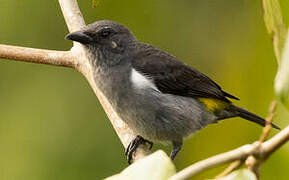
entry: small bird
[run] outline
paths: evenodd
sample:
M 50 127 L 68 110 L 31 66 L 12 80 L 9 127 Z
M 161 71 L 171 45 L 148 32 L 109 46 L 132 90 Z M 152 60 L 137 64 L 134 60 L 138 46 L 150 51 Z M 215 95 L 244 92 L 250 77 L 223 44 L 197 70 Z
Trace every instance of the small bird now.
M 126 155 L 130 164 L 133 154 L 139 145 L 149 143 L 151 148 L 154 142 L 167 142 L 172 143 L 172 150 L 169 157 L 173 160 L 182 147 L 183 139 L 193 134 L 208 125 L 224 119 L 235 117 L 240 117 L 258 124 L 262 126 L 266 126 L 266 121 L 262 118 L 242 108 L 233 105 L 230 99 L 240 100 L 238 98 L 222 90 L 220 86 L 208 77 L 194 68 L 190 67 L 182 62 L 174 56 L 151 45 L 143 43 L 138 41 L 128 28 L 116 22 L 108 20 L 101 20 L 88 25 L 80 31 L 73 32 L 67 35 L 65 38 L 83 44 L 88 54 L 89 61 L 93 68 L 94 80 L 99 88 L 109 101 L 114 109 L 118 114 L 137 135 L 126 149 Z M 271 124 L 275 129 L 280 129 L 277 125 Z

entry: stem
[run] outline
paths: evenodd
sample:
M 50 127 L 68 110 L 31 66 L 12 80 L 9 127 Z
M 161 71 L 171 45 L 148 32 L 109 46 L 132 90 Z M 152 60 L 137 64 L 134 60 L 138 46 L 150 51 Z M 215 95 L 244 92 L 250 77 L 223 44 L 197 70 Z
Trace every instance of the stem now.
M 13 60 L 36 63 L 53 65 L 71 67 L 76 69 L 84 75 L 90 84 L 112 124 L 122 143 L 125 147 L 138 135 L 134 133 L 123 120 L 119 117 L 110 104 L 104 94 L 100 91 L 98 87 L 99 85 L 95 83 L 94 78 L 94 69 L 91 65 L 88 59 L 88 55 L 84 48 L 80 43 L 74 42 L 74 44 L 70 51 L 60 51 L 39 49 L 22 47 L 5 45 L 0 45 L 0 58 L 4 58 Z M 58 0 L 64 17 L 67 25 L 70 32 L 76 31 L 81 29 L 85 26 L 85 22 L 79 8 L 76 0 Z M 134 156 L 134 159 L 138 159 L 145 156 L 149 153 L 148 147 L 144 146 L 140 146 Z
M 233 162 L 221 173 L 219 174 L 214 178 L 220 178 L 225 176 L 229 174 L 235 170 L 241 167 L 244 162 L 243 160 L 237 160 Z
M 267 158 L 274 152 L 283 145 L 289 140 L 289 126 L 288 126 L 276 135 L 267 141 L 262 144 L 262 148 L 264 152 L 265 156 L 266 154 L 265 158 Z
M 93 89 L 101 104 L 112 124 L 124 147 L 127 147 L 130 142 L 138 135 L 134 133 L 130 128 L 118 115 L 114 110 L 109 102 L 102 92 L 98 89 L 98 84 L 95 83 L 94 79 L 93 68 L 89 62 L 87 58 L 86 52 L 83 48 L 83 46 L 78 43 L 74 43 L 74 45 L 71 51 L 74 56 L 78 57 L 79 64 L 77 68 L 87 79 Z M 66 22 L 69 30 L 71 32 L 79 30 L 86 25 L 84 21 L 83 17 L 80 11 L 76 0 L 59 0 L 60 5 Z M 150 152 L 146 146 L 140 146 L 135 154 L 134 159 L 138 159 L 145 156 Z
M 271 154 L 283 145 L 289 140 L 289 126 L 288 126 L 272 138 L 262 143 L 258 141 L 252 144 L 242 146 L 234 150 L 220 154 L 198 162 L 187 167 L 171 177 L 169 180 L 178 180 L 187 179 L 201 172 L 213 167 L 230 162 L 238 160 L 243 160 L 247 158 L 247 163 L 255 163 L 256 158 L 258 158 L 258 162 L 266 160 Z M 259 167 L 257 166 L 251 166 L 254 167 Z
M 182 170 L 170 178 L 169 180 L 180 180 L 187 179 L 201 172 L 218 165 L 230 162 L 237 160 L 244 159 L 249 155 L 255 152 L 259 145 L 259 141 L 255 143 L 250 145 L 245 145 L 238 148 L 234 150 L 230 151 L 214 156 L 191 165 L 188 167 Z
M 30 62 L 34 63 L 47 64 L 61 66 L 70 67 L 74 67 L 76 63 L 75 64 L 75 60 L 69 51 L 63 51 L 49 50 L 30 48 L 16 46 L 4 45 L 0 45 L 0 57 L 3 58 L 20 61 Z

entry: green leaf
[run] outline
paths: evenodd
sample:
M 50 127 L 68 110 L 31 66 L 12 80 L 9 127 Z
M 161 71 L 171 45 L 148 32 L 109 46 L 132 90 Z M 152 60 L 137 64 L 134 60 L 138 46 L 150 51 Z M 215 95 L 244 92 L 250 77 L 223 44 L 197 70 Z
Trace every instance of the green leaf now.
M 279 64 L 281 60 L 281 56 L 283 48 L 285 42 L 287 29 L 285 24 L 283 18 L 279 2 L 278 0 L 263 0 L 264 19 L 268 32 L 268 33 L 272 35 L 273 44 L 276 58 Z
M 288 33 L 286 42 L 282 56 L 282 59 L 280 64 L 278 70 L 275 80 L 275 91 L 278 97 L 285 106 L 289 109 L 289 31 Z
M 280 4 L 278 0 L 263 0 L 264 16 L 265 23 L 268 31 L 272 36 L 273 44 L 276 57 L 279 65 L 277 75 L 276 74 L 274 89 L 275 87 L 275 92 L 277 96 L 285 106 L 289 109 L 289 52 L 289 39 L 286 40 L 288 30 L 284 21 L 284 17 L 282 14 L 282 10 L 287 13 L 288 7 L 280 7 Z M 288 5 L 288 2 L 282 1 L 281 5 L 286 6 Z M 284 13 L 286 19 L 286 13 Z
M 254 173 L 253 174 L 250 170 L 246 169 L 242 169 L 240 170 L 234 171 L 228 175 L 224 177 L 216 179 L 219 180 L 257 180 L 257 179 Z
M 129 166 L 120 173 L 116 175 L 106 178 L 106 180 L 136 180 L 134 179 L 141 180 L 167 180 L 168 178 L 176 173 L 175 167 L 171 160 L 166 154 L 163 150 L 159 150 L 154 153 L 136 162 Z

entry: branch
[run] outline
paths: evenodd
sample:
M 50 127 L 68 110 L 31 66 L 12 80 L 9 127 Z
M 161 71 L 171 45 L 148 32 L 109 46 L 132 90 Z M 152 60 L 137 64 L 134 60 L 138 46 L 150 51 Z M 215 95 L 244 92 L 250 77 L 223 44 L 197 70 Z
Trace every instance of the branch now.
M 70 51 L 61 51 L 37 49 L 4 45 L 0 45 L 0 58 L 13 59 L 19 61 L 21 61 L 53 65 L 70 67 L 74 68 L 81 72 L 87 79 L 94 91 L 109 118 L 124 147 L 126 147 L 136 135 L 118 115 L 113 109 L 107 99 L 99 89 L 93 78 L 93 68 L 88 61 L 86 52 L 80 43 L 74 43 L 74 44 Z M 261 144 L 261 142 L 257 142 L 250 145 L 246 145 L 231 151 L 212 157 L 194 164 L 174 175 L 171 179 L 185 179 L 190 177 L 207 169 L 214 167 L 218 165 L 237 160 L 243 160 L 252 155 L 255 157 L 263 157 L 264 160 L 268 158 L 272 153 L 286 142 L 289 138 L 289 126 L 271 139 Z M 85 22 L 84 21 L 76 0 L 59 0 L 59 3 L 69 30 L 70 32 L 78 30 L 85 26 Z M 149 153 L 148 147 L 140 146 L 135 155 L 135 160 L 142 157 Z
M 260 142 L 264 142 L 267 138 L 269 135 L 270 131 L 272 127 L 272 122 L 275 115 L 276 110 L 277 106 L 277 102 L 275 101 L 276 100 L 272 101 L 270 106 L 269 109 L 269 114 L 266 119 L 266 125 L 263 129 L 262 135 L 261 136 L 259 140 Z
M 262 143 L 266 140 L 269 135 L 270 131 L 272 127 L 272 122 L 275 115 L 276 107 L 277 107 L 277 103 L 274 99 L 274 101 L 272 101 L 270 106 L 269 109 L 269 114 L 266 119 L 266 125 L 263 129 L 263 131 L 259 139 L 259 142 Z M 261 166 L 262 162 L 264 162 L 265 159 L 261 157 L 261 158 L 258 159 L 258 158 L 251 155 L 251 156 L 248 157 L 246 161 L 246 166 L 247 164 L 248 169 L 255 173 L 257 179 L 260 179 Z
M 245 161 L 249 169 L 255 173 L 257 178 L 259 178 L 261 162 L 256 159 L 256 157 L 250 156 L 249 156 L 246 161 L 242 160 L 237 160 L 230 164 L 223 172 L 216 176 L 216 178 L 219 178 L 225 176 L 229 174 L 233 171 L 237 169 L 242 166 L 242 165 Z M 262 143 L 266 140 L 269 135 L 270 131 L 272 127 L 272 122 L 275 115 L 276 108 L 277 106 L 277 102 L 274 100 L 273 100 L 269 108 L 269 114 L 266 119 L 266 125 L 263 129 L 262 135 L 260 136 L 259 141 L 261 143 Z
M 198 162 L 182 170 L 170 178 L 169 180 L 176 180 L 187 179 L 203 171 L 216 166 L 237 160 L 243 160 L 252 155 L 255 157 L 259 157 L 264 159 L 265 160 L 276 150 L 286 142 L 289 140 L 289 126 L 286 127 L 286 128 L 269 140 L 263 143 L 261 143 L 258 141 L 252 144 L 242 146 L 234 150 L 217 155 L 204 160 Z
M 59 0 L 59 3 L 65 20 L 69 30 L 69 32 L 72 32 L 80 30 L 82 27 L 86 26 L 85 22 L 76 0 Z
M 86 52 L 79 43 L 75 43 L 71 51 L 78 59 L 78 66 L 76 67 L 87 79 L 93 89 L 101 104 L 112 124 L 124 147 L 127 147 L 130 142 L 137 136 L 124 121 L 119 117 L 110 104 L 107 99 L 99 89 L 97 84 L 95 82 L 93 76 L 93 68 L 88 61 Z M 85 24 L 83 17 L 80 11 L 76 0 L 59 0 L 60 5 L 66 22 L 70 32 L 81 29 Z M 149 153 L 149 149 L 145 146 L 139 146 L 136 153 L 134 155 L 134 159 L 138 159 L 143 157 Z
M 69 51 L 61 51 L 49 50 L 30 48 L 20 47 L 16 46 L 4 45 L 0 45 L 0 57 L 3 58 L 20 61 L 30 62 L 44 64 L 56 65 L 59 66 L 74 67 L 76 62 L 74 57 L 73 57 Z
M 216 166 L 226 163 L 231 162 L 235 160 L 244 159 L 249 155 L 251 155 L 257 148 L 258 150 L 259 143 L 254 143 L 254 144 L 242 146 L 234 150 L 223 153 L 209 158 L 198 162 L 182 170 L 175 175 L 170 178 L 169 180 L 173 180 L 186 179 L 195 175 L 203 171 Z
M 107 99 L 99 89 L 93 78 L 93 68 L 88 61 L 86 52 L 82 45 L 78 43 L 74 42 L 73 46 L 70 51 L 60 51 L 29 48 L 13 46 L 5 45 L 0 45 L 0 58 L 4 58 L 14 60 L 28 62 L 61 66 L 71 67 L 77 70 L 83 74 L 86 78 L 90 84 L 104 109 L 123 145 L 127 147 L 131 140 L 135 138 L 136 135 L 127 125 L 117 114 L 113 109 Z M 70 32 L 79 30 L 85 26 L 85 22 L 79 8 L 76 0 L 58 0 L 67 25 Z M 148 154 L 150 152 L 146 146 L 140 146 L 134 156 L 134 159 L 138 159 Z
M 272 138 L 262 144 L 261 152 L 262 151 L 263 151 L 262 154 L 264 154 L 264 158 L 266 159 L 274 152 L 283 145 L 289 140 L 289 126 L 286 127 L 286 128 Z
M 217 179 L 225 176 L 229 174 L 235 170 L 241 167 L 244 162 L 244 160 L 237 160 L 233 162 L 226 168 L 226 169 L 215 177 Z

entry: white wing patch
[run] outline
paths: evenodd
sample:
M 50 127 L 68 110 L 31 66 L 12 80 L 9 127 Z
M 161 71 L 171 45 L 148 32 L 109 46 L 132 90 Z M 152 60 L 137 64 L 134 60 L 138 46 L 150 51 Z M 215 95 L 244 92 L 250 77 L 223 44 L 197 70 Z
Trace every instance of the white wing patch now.
M 157 91 L 159 91 L 155 85 L 152 79 L 150 79 L 144 75 L 137 71 L 133 68 L 131 72 L 131 74 L 130 79 L 134 87 L 140 89 L 151 88 Z

